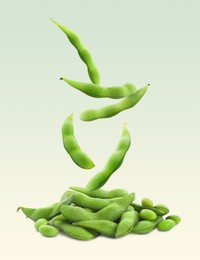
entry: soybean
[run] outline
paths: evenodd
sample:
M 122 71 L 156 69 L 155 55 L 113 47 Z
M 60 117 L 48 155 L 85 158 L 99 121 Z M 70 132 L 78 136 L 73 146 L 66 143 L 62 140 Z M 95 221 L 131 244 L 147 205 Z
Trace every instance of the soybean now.
M 102 87 L 102 86 L 90 83 L 84 82 L 75 81 L 67 78 L 62 77 L 61 80 L 65 81 L 67 83 L 74 88 L 89 96 L 97 98 L 108 98 L 117 99 L 125 97 L 130 95 L 136 92 L 136 88 L 133 84 L 129 83 L 126 83 L 122 86 Z
M 117 228 L 117 224 L 115 222 L 107 220 L 88 220 L 84 221 L 74 222 L 73 225 L 81 227 L 89 228 L 94 230 L 106 236 L 111 237 L 115 237 L 115 233 Z
M 151 221 L 156 219 L 157 217 L 156 213 L 151 210 L 147 209 L 144 209 L 140 211 L 139 216 L 141 218 L 145 220 L 151 220 Z
M 153 207 L 153 201 L 151 199 L 147 198 L 143 198 L 142 201 L 142 206 L 145 207 Z
M 157 227 L 159 231 L 168 231 L 172 229 L 175 225 L 175 222 L 171 219 L 166 219 L 162 221 L 158 224 L 158 227 Z
M 86 153 L 82 151 L 74 134 L 73 118 L 73 114 L 71 114 L 71 115 L 67 117 L 62 127 L 62 135 L 63 143 L 64 147 L 70 156 L 73 161 L 80 167 L 86 169 L 90 169 L 94 167 L 94 164 L 92 160 Z
M 116 170 L 120 167 L 128 150 L 130 146 L 131 142 L 130 134 L 127 128 L 126 129 L 126 124 L 124 124 L 122 135 L 120 140 L 114 152 L 109 158 L 103 170 L 98 173 L 92 178 L 90 180 L 87 184 L 85 188 L 86 190 L 91 191 L 95 190 L 102 187 Z
M 149 207 L 145 206 L 145 207 L 137 203 L 132 203 L 131 205 L 133 206 L 135 210 L 139 212 L 144 209 L 148 209 L 154 211 L 158 216 L 162 216 L 165 215 L 165 212 L 159 209 L 153 207 Z
M 164 214 L 162 215 L 165 215 L 169 213 L 169 211 L 168 207 L 164 204 L 158 204 L 154 206 L 154 208 L 159 210 L 163 211 Z
M 35 226 L 35 229 L 39 231 L 40 226 L 45 225 L 49 224 L 48 223 L 48 220 L 44 218 L 40 218 L 42 219 L 38 219 L 35 223 L 34 228 Z
M 179 224 L 181 222 L 181 218 L 177 215 L 170 215 L 166 217 L 166 219 L 170 219 L 174 221 L 176 223 L 174 224 Z
M 162 221 L 162 217 L 160 216 L 158 216 L 156 220 L 152 221 L 147 220 L 143 220 L 139 222 L 134 227 L 133 226 L 132 233 L 141 234 L 145 234 L 149 233 L 157 226 L 160 221 Z
M 71 43 L 76 49 L 79 55 L 82 60 L 86 65 L 87 66 L 88 74 L 91 80 L 94 84 L 99 84 L 100 82 L 100 75 L 96 65 L 95 64 L 93 60 L 92 56 L 89 51 L 85 47 L 81 41 L 78 35 L 67 27 L 51 19 L 53 23 L 57 25 L 65 34 Z
M 41 225 L 39 229 L 39 231 L 43 236 L 50 237 L 54 237 L 58 235 L 59 231 L 58 229 L 52 226 L 48 225 Z
M 97 109 L 92 109 L 81 112 L 80 119 L 84 121 L 91 121 L 104 118 L 109 118 L 114 116 L 123 111 L 131 108 L 135 106 L 145 94 L 149 85 L 149 84 L 138 90 L 134 93 L 125 98 L 121 101 L 118 103 L 110 105 Z

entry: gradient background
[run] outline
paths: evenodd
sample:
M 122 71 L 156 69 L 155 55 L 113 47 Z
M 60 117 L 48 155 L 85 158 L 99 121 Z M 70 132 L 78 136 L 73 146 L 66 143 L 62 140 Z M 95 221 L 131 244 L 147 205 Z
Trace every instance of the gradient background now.
M 104 0 L 66 1 L 8 1 L 1 1 L 0 29 L 1 33 L 1 56 L 0 60 L 1 72 L 0 82 L 1 90 L 0 98 L 1 128 L 0 142 L 1 162 L 0 184 L 1 188 L 1 259 L 97 259 L 108 258 L 121 259 L 128 256 L 141 259 L 195 259 L 199 258 L 200 208 L 199 206 L 200 192 L 199 186 L 200 180 L 199 154 L 200 138 L 200 88 L 199 83 L 200 51 L 199 16 L 200 2 L 187 0 L 149 1 L 108 1 Z M 172 214 L 182 215 L 182 223 L 170 232 L 164 233 L 155 231 L 145 236 L 131 235 L 115 240 L 103 237 L 89 242 L 81 242 L 61 235 L 52 239 L 46 239 L 36 232 L 31 221 L 16 213 L 16 208 L 21 205 L 32 207 L 45 206 L 57 201 L 69 185 L 84 186 L 93 175 L 102 168 L 106 160 L 114 149 L 121 135 L 123 122 L 127 122 L 132 138 L 132 145 L 121 167 L 104 187 L 108 189 L 120 187 L 136 193 L 136 201 L 140 201 L 143 197 L 150 197 L 156 203 L 162 202 L 169 206 Z M 133 82 L 139 88 L 148 83 L 152 83 L 147 93 L 134 109 L 125 111 L 114 118 L 89 122 L 81 122 L 78 117 L 84 109 L 102 106 L 118 100 L 93 99 L 73 89 L 58 79 L 63 76 L 82 81 L 89 81 L 86 68 L 63 33 L 50 21 L 50 17 L 67 25 L 79 34 L 82 40 L 91 52 L 101 74 L 101 82 L 103 86 L 120 85 L 126 82 Z M 62 146 L 61 127 L 65 118 L 74 111 L 74 120 L 76 135 L 81 147 L 91 156 L 96 164 L 96 168 L 90 171 L 82 170 L 73 163 Z

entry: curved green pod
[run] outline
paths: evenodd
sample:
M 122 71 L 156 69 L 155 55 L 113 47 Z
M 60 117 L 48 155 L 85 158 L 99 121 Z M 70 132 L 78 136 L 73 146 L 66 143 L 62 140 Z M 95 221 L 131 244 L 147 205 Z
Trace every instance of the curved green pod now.
M 91 191 L 101 188 L 107 181 L 116 170 L 120 167 L 129 148 L 131 143 L 131 139 L 130 134 L 127 128 L 126 129 L 126 124 L 124 124 L 122 135 L 115 150 L 111 156 L 109 158 L 103 170 L 98 173 L 93 177 L 90 179 L 85 188 L 86 190 Z
M 86 188 L 73 186 L 73 188 L 71 185 L 70 189 L 76 191 L 83 193 L 91 197 L 100 198 L 105 198 L 105 199 L 109 198 L 122 197 L 126 195 L 128 195 L 128 191 L 123 189 L 115 189 L 109 190 L 99 189 L 91 191 L 88 191 Z M 65 198 L 65 193 L 64 193 L 62 198 Z
M 130 95 L 136 92 L 136 88 L 133 84 L 129 83 L 126 83 L 122 86 L 103 87 L 99 85 L 97 85 L 90 83 L 76 81 L 66 78 L 63 77 L 60 79 L 64 81 L 74 88 L 89 96 L 97 98 L 106 98 L 117 99 L 125 97 Z
M 83 151 L 82 151 L 74 134 L 73 118 L 73 114 L 72 114 L 68 116 L 63 124 L 62 129 L 62 134 L 63 144 L 66 151 L 67 151 L 71 158 L 74 162 L 76 164 L 80 167 L 84 169 L 90 169 L 94 167 L 95 166 L 91 158 Z
M 96 238 L 98 235 L 98 233 L 92 230 L 89 230 L 85 229 L 82 227 L 72 225 L 69 221 L 65 220 L 67 219 L 61 215 L 57 216 L 58 217 L 53 218 L 51 222 L 52 226 L 63 232 L 69 236 L 76 239 L 83 240 L 90 240 Z
M 81 41 L 78 35 L 67 27 L 59 23 L 52 19 L 50 20 L 59 27 L 65 34 L 71 43 L 76 49 L 79 55 L 79 56 L 86 65 L 87 66 L 88 74 L 91 80 L 94 84 L 99 84 L 100 82 L 100 75 L 96 65 L 95 64 L 93 60 L 92 56 L 89 51 L 85 47 Z
M 140 234 L 145 234 L 149 233 L 161 222 L 163 218 L 160 216 L 158 216 L 156 220 L 152 221 L 147 220 L 143 220 L 137 223 L 133 228 L 131 232 L 133 233 Z
M 85 221 L 81 221 L 72 223 L 73 225 L 81 227 L 88 228 L 92 229 L 108 237 L 115 237 L 115 233 L 117 228 L 117 223 L 113 222 L 114 221 L 104 220 L 87 220 Z
M 80 119 L 84 121 L 91 121 L 104 118 L 109 118 L 114 116 L 123 111 L 131 108 L 135 106 L 145 94 L 148 88 L 149 84 L 148 84 L 131 95 L 126 97 L 121 101 L 118 103 L 110 105 L 97 109 L 91 109 L 84 111 L 80 114 Z

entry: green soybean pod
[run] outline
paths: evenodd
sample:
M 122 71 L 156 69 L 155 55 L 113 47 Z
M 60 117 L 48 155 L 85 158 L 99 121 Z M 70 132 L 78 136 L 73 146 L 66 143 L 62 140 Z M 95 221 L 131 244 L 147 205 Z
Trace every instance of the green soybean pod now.
M 105 199 L 109 198 L 122 197 L 126 195 L 128 195 L 128 191 L 123 189 L 114 189 L 110 190 L 98 189 L 92 191 L 88 191 L 86 188 L 80 187 L 71 186 L 70 189 L 80 192 L 92 197 L 99 198 L 105 198 Z M 62 198 L 65 198 L 65 193 L 64 193 Z
M 168 231 L 170 230 L 175 226 L 175 222 L 171 219 L 166 219 L 162 221 L 161 221 L 158 225 L 157 227 L 159 231 Z
M 70 237 L 81 240 L 90 240 L 96 238 L 98 235 L 98 233 L 92 230 L 85 229 L 81 227 L 72 225 L 69 221 L 68 221 L 61 215 L 59 215 L 52 219 L 52 225 L 69 236 Z
M 102 86 L 90 83 L 84 82 L 75 81 L 67 78 L 62 77 L 61 80 L 65 81 L 67 83 L 74 88 L 89 96 L 97 98 L 108 98 L 117 99 L 125 97 L 130 95 L 136 92 L 136 88 L 133 84 L 129 83 L 126 83 L 122 86 L 102 87 Z
M 40 226 L 44 225 L 48 225 L 48 220 L 44 218 L 40 218 L 42 219 L 38 219 L 35 223 L 34 228 L 35 226 L 35 229 L 39 231 Z
M 59 27 L 65 34 L 71 43 L 76 49 L 79 55 L 82 60 L 86 65 L 87 66 L 88 74 L 91 80 L 94 84 L 99 84 L 100 82 L 100 75 L 96 65 L 95 64 L 90 53 L 85 47 L 81 41 L 78 35 L 74 32 L 65 26 L 51 19 L 51 21 Z
M 145 207 L 153 207 L 153 201 L 151 199 L 147 198 L 143 198 L 142 201 L 142 206 Z
M 118 103 L 106 106 L 95 110 L 96 109 L 92 109 L 84 111 L 80 114 L 80 119 L 84 121 L 92 121 L 97 119 L 108 118 L 112 117 L 123 111 L 131 108 L 135 106 L 145 94 L 149 85 L 149 84 L 138 90 L 134 93 L 126 97 L 121 101 Z
M 58 235 L 59 231 L 58 229 L 52 226 L 48 225 L 42 225 L 39 227 L 39 231 L 43 236 L 50 237 L 54 237 Z
M 73 225 L 81 227 L 88 228 L 92 229 L 106 236 L 111 237 L 115 237 L 115 233 L 117 228 L 117 224 L 114 222 L 107 220 L 87 220 L 85 221 L 81 221 L 72 223 Z
M 140 211 L 139 216 L 141 218 L 145 220 L 151 220 L 151 221 L 156 219 L 157 217 L 156 213 L 151 210 L 147 209 L 144 209 Z
M 117 226 L 117 231 L 116 229 L 115 237 L 122 237 L 126 235 L 132 231 L 134 225 L 135 219 L 135 212 L 133 208 L 134 207 L 129 206 L 129 207 L 126 212 L 123 213 L 120 219 L 120 221 Z
M 64 147 L 70 156 L 73 161 L 80 167 L 86 169 L 90 169 L 94 167 L 94 164 L 92 160 L 86 153 L 82 151 L 74 134 L 73 118 L 73 114 L 71 114 L 71 115 L 67 117 L 62 127 L 62 135 L 63 143 Z
M 116 170 L 120 167 L 129 148 L 131 143 L 131 139 L 130 134 L 127 128 L 126 129 L 126 124 L 124 124 L 122 135 L 114 152 L 109 158 L 103 170 L 98 173 L 93 177 L 90 179 L 85 188 L 86 190 L 91 191 L 101 188 L 107 181 Z
M 160 210 L 164 212 L 163 216 L 164 215 L 165 215 L 169 213 L 169 211 L 168 207 L 164 204 L 158 204 L 154 206 L 154 208 Z
M 179 224 L 181 222 L 181 218 L 177 215 L 170 215 L 166 217 L 166 219 L 170 219 L 174 221 L 176 223 L 174 224 Z
M 158 216 L 156 220 L 152 221 L 146 220 L 139 221 L 133 228 L 131 232 L 133 233 L 140 234 L 145 234 L 149 233 L 158 225 L 161 220 L 162 222 L 162 217 L 160 216 Z
M 145 206 L 145 207 L 137 203 L 133 202 L 131 205 L 133 206 L 135 210 L 139 212 L 144 209 L 149 209 L 153 211 L 159 216 L 162 216 L 166 214 L 161 210 L 153 207 L 149 207 Z

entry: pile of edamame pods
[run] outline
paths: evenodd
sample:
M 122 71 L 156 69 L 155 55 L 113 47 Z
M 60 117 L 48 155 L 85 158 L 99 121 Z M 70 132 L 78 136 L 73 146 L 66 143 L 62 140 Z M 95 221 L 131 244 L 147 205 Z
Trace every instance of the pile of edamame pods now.
M 147 234 L 156 228 L 161 231 L 167 231 L 171 229 L 180 222 L 180 217 L 176 215 L 169 215 L 163 219 L 169 212 L 168 207 L 163 204 L 158 204 L 154 205 L 151 199 L 147 198 L 143 198 L 140 204 L 134 202 L 135 197 L 135 193 L 129 193 L 125 189 L 102 190 L 103 185 L 107 182 L 113 173 L 120 167 L 131 144 L 131 137 L 126 125 L 124 123 L 121 136 L 115 149 L 108 159 L 103 169 L 91 178 L 85 187 L 70 187 L 61 197 L 59 201 L 47 207 L 39 208 L 18 207 L 26 216 L 35 222 L 34 226 L 41 234 L 47 237 L 54 237 L 60 232 L 64 232 L 67 236 L 82 240 L 90 240 L 102 235 L 113 238 L 117 238 L 122 237 L 128 234 Z M 80 91 L 87 95 L 97 98 L 106 98 L 119 99 L 123 98 L 121 102 L 97 109 L 90 109 L 81 113 L 80 119 L 84 121 L 91 121 L 99 119 L 112 117 L 125 110 L 131 108 L 136 105 L 146 92 L 149 84 L 138 90 L 132 83 L 126 83 L 121 86 L 116 86 L 106 87 L 100 86 L 100 74 L 96 66 L 90 53 L 83 44 L 77 34 L 65 26 L 57 22 L 52 19 L 53 22 L 64 32 L 71 43 L 76 49 L 81 59 L 87 67 L 88 74 L 91 81 L 90 83 L 76 81 L 62 77 L 61 79 L 67 83 L 75 89 Z M 93 161 L 80 147 L 74 133 L 73 116 L 72 112 L 63 123 L 62 130 L 63 145 L 68 154 L 77 166 L 88 170 L 96 166 Z

